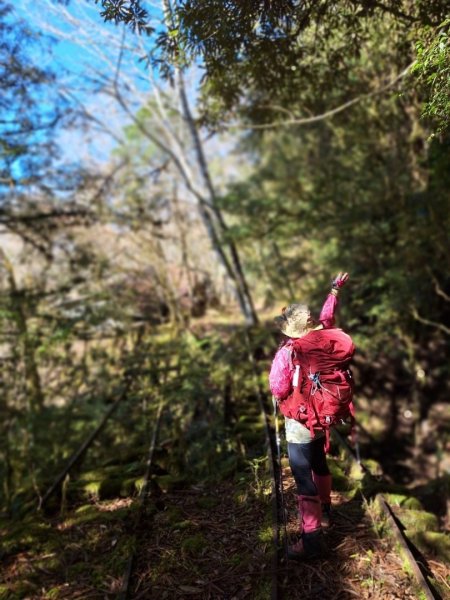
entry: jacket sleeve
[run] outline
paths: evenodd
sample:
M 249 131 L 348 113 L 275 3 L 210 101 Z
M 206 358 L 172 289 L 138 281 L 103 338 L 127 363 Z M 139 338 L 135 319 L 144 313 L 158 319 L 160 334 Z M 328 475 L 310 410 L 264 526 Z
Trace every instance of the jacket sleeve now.
M 291 351 L 289 346 L 284 346 L 278 350 L 273 360 L 269 376 L 269 383 L 272 394 L 278 399 L 283 399 L 288 396 L 291 389 L 293 371 L 293 367 L 291 359 Z
M 334 327 L 335 321 L 335 314 L 338 304 L 338 299 L 336 295 L 330 293 L 327 297 L 321 311 L 320 315 L 319 320 L 326 329 Z

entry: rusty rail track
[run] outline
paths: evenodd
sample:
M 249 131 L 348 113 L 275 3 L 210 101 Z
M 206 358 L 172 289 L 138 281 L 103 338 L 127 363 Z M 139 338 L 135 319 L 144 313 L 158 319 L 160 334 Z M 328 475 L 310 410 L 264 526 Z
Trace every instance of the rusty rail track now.
M 427 575 L 412 553 L 410 547 L 410 543 L 403 532 L 404 528 L 399 519 L 395 515 L 393 510 L 383 495 L 384 494 L 377 494 L 377 502 L 386 519 L 392 533 L 400 547 L 404 557 L 407 561 L 409 566 L 420 589 L 421 596 L 429 600 L 441 600 L 441 596 L 437 592 L 428 580 Z M 351 447 L 337 430 L 333 430 L 333 436 L 338 443 L 344 450 L 348 458 L 359 466 L 364 474 L 369 478 L 375 479 L 369 470 L 356 452 Z M 383 479 L 383 475 L 377 477 L 378 482 Z
M 116 399 L 106 412 L 97 426 L 79 447 L 71 456 L 40 500 L 38 505 L 37 510 L 43 509 L 47 502 L 56 492 L 60 487 L 75 465 L 79 463 L 103 430 L 108 422 L 119 406 L 126 398 L 132 383 L 132 379 L 130 375 L 126 373 L 123 380 L 122 389 Z
M 280 435 L 276 412 L 272 413 L 267 396 L 261 386 L 259 366 L 252 350 L 250 333 L 247 329 L 246 336 L 248 358 L 253 374 L 253 385 L 265 431 L 265 443 L 271 480 L 271 504 L 273 539 L 271 562 L 271 600 L 278 600 L 282 595 L 283 584 L 281 576 L 286 574 L 287 541 L 280 446 Z M 116 410 L 129 394 L 133 379 L 130 372 L 126 372 L 118 396 L 93 431 L 73 454 L 40 501 L 39 510 L 43 507 L 52 495 L 58 490 L 73 467 L 80 462 L 93 443 L 98 437 Z M 424 598 L 428 600 L 437 600 L 441 599 L 428 580 L 427 575 L 416 560 L 401 529 L 401 525 L 385 498 L 380 493 L 378 503 L 395 538 L 402 550 Z M 137 497 L 139 505 L 130 528 L 132 536 L 138 539 L 138 531 L 143 519 L 152 471 L 154 454 L 160 432 L 165 407 L 162 399 L 158 406 L 151 429 L 143 482 Z M 128 600 L 131 594 L 138 543 L 129 554 L 121 581 L 121 586 L 117 596 L 117 600 Z M 358 455 L 335 429 L 332 436 L 346 452 L 348 459 L 356 463 L 368 477 L 373 477 Z
M 252 351 L 250 332 L 246 329 L 246 339 L 249 361 L 252 367 L 255 391 L 261 415 L 264 422 L 265 434 L 265 443 L 272 483 L 271 498 L 273 541 L 271 573 L 272 577 L 271 592 L 271 600 L 278 600 L 281 596 L 280 576 L 282 559 L 287 560 L 287 541 L 285 519 L 285 510 L 282 479 L 282 471 L 280 447 L 280 440 L 275 406 L 274 410 L 275 426 L 270 423 L 269 410 L 259 382 L 259 375 L 258 366 Z
M 148 492 L 154 453 L 160 430 L 162 417 L 165 408 L 162 400 L 160 400 L 157 411 L 152 434 L 149 446 L 143 483 L 138 495 L 138 501 L 139 505 L 134 520 L 132 527 L 133 536 L 137 537 L 137 533 L 143 517 Z M 122 577 L 122 582 L 121 589 L 116 600 L 127 600 L 130 593 L 133 575 L 134 566 L 137 553 L 137 544 L 130 553 L 124 573 Z

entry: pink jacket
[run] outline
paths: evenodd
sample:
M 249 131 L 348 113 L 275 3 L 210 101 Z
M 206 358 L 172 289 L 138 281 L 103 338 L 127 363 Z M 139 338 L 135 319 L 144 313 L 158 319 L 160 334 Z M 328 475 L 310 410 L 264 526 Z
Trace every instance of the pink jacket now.
M 292 342 L 290 340 L 278 350 L 273 360 L 269 376 L 269 383 L 272 394 L 279 399 L 284 399 L 290 393 L 292 379 L 294 368 L 291 358 L 291 348 Z M 333 327 L 335 322 L 335 313 L 338 303 L 337 296 L 330 293 L 327 298 L 322 308 L 320 315 L 319 320 L 326 329 Z

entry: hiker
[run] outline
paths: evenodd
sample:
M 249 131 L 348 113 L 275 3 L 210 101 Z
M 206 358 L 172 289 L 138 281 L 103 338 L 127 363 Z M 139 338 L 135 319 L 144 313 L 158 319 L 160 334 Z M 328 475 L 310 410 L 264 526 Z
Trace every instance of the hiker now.
M 353 387 L 348 365 L 355 349 L 350 337 L 340 329 L 334 327 L 339 291 L 348 280 L 348 273 L 339 273 L 332 283 L 332 288 L 324 304 L 318 321 L 313 320 L 307 304 L 292 304 L 283 310 L 281 315 L 275 318 L 276 324 L 287 337 L 278 350 L 273 361 L 269 377 L 270 388 L 285 419 L 286 436 L 290 466 L 296 483 L 300 524 L 300 540 L 287 551 L 290 559 L 316 558 L 325 551 L 322 528 L 329 525 L 331 509 L 331 476 L 326 459 L 329 442 L 330 427 L 344 421 L 353 415 L 352 395 Z

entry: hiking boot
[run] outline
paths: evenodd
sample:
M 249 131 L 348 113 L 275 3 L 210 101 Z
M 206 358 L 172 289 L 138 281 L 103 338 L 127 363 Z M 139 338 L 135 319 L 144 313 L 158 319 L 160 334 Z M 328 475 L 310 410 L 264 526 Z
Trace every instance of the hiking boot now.
M 299 541 L 295 544 L 288 547 L 288 559 L 299 561 L 319 558 L 326 555 L 326 547 L 322 530 L 321 529 L 308 533 L 303 533 Z
M 298 542 L 288 548 L 288 559 L 295 560 L 301 560 L 317 558 L 325 554 L 324 536 L 321 527 L 321 515 L 322 511 L 319 496 L 314 496 L 298 495 L 298 502 L 301 536 Z

